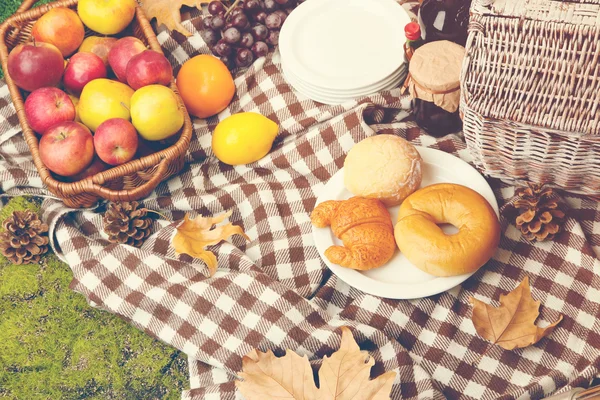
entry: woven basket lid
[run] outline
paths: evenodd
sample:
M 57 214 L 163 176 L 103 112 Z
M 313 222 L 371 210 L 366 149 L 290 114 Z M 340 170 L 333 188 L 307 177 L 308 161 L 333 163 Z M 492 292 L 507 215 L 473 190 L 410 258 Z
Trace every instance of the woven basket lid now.
M 460 100 L 460 73 L 465 51 L 464 47 L 449 41 L 435 41 L 422 46 L 415 51 L 410 62 L 409 69 L 410 75 L 409 90 L 412 97 L 435 103 L 439 107 L 450 112 L 454 112 L 458 109 Z

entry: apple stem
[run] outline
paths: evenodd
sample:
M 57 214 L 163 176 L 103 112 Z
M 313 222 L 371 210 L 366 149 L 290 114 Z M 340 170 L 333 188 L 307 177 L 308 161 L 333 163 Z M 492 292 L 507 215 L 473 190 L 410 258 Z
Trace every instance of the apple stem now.
M 149 209 L 147 209 L 147 212 L 156 214 L 163 218 L 164 219 L 170 222 L 173 222 L 170 219 L 163 214 L 159 212 Z
M 127 106 L 124 102 L 120 102 L 121 105 L 129 111 L 130 111 L 129 107 L 127 107 Z

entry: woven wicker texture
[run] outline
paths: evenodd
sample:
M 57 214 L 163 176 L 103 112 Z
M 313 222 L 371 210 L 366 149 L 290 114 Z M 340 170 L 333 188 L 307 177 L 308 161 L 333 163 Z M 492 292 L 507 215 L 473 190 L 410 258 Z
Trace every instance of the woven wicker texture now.
M 57 7 L 69 7 L 75 10 L 78 0 L 63 0 L 31 9 L 36 0 L 26 0 L 12 17 L 6 20 L 0 27 L 0 55 L 6 81 L 27 143 L 37 169 L 43 182 L 53 194 L 62 199 L 66 206 L 77 208 L 93 206 L 100 198 L 116 201 L 140 199 L 147 196 L 160 182 L 180 171 L 184 164 L 184 157 L 189 145 L 193 131 L 192 124 L 181 99 L 177 94 L 181 108 L 184 112 L 185 122 L 176 142 L 161 150 L 77 182 L 70 183 L 58 181 L 45 166 L 39 156 L 37 135 L 30 128 L 25 117 L 23 93 L 19 90 L 7 72 L 7 60 L 9 52 L 18 44 L 29 41 L 34 22 L 50 9 Z M 120 36 L 135 36 L 144 42 L 150 49 L 163 52 L 150 24 L 139 7 L 133 22 Z M 86 36 L 97 34 L 86 28 Z M 177 89 L 173 80 L 170 87 L 177 93 Z
M 592 194 L 600 194 L 600 66 L 598 59 L 600 52 L 600 3 L 596 0 L 584 3 L 565 3 L 557 1 L 539 0 L 532 1 L 502 0 L 498 1 L 474 0 L 461 80 L 461 109 L 464 119 L 465 138 L 478 166 L 484 173 L 501 179 L 543 182 L 571 191 Z M 551 22 L 558 19 L 563 22 Z
M 562 23 L 566 22 L 579 25 L 600 26 L 600 1 L 596 0 L 572 1 L 526 0 L 499 0 L 493 1 L 487 0 L 477 0 L 474 5 L 476 13 L 482 14 L 491 12 L 492 13 L 509 17 L 513 17 L 526 18 L 541 21 L 552 21 Z

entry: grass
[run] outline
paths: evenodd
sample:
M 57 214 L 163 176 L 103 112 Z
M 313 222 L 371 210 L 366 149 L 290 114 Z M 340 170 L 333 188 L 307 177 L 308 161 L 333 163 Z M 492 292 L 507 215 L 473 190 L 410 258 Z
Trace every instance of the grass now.
M 72 291 L 68 287 L 72 277 L 72 271 L 53 254 L 47 254 L 39 265 L 13 265 L 0 254 L 0 398 L 13 400 L 64 399 L 178 399 L 182 390 L 187 387 L 187 360 L 179 351 L 151 338 L 114 315 L 90 307 L 83 296 Z M 39 212 L 39 203 L 34 198 L 16 197 L 0 210 L 0 223 L 15 210 L 31 209 Z M 0 0 L 0 22 L 13 14 L 20 4 L 21 0 Z M 42 0 L 37 4 L 48 3 L 50 0 Z M 0 78 L 4 75 L 0 68 Z
M 0 21 L 3 21 L 13 14 L 15 12 L 22 2 L 21 0 L 0 0 Z M 36 4 L 43 4 L 48 3 L 52 0 L 41 0 Z
M 177 399 L 187 383 L 187 361 L 178 351 L 151 338 L 114 315 L 90 307 L 83 296 L 68 289 L 72 276 L 69 267 L 51 254 L 44 258 L 40 265 L 12 265 L 0 255 L 0 398 L 20 400 L 55 399 Z M 12 200 L 0 212 L 0 221 L 4 220 L 13 210 L 30 209 L 37 210 L 40 205 L 21 196 Z

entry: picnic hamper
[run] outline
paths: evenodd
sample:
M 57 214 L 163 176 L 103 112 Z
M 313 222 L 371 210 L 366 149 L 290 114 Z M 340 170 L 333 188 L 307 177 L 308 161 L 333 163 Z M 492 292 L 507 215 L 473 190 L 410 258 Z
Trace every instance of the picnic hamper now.
M 600 195 L 600 0 L 582 0 L 578 2 L 568 2 L 548 0 L 473 0 L 469 31 L 461 77 L 461 113 L 463 117 L 465 139 L 477 166 L 484 174 L 509 181 L 543 183 L 569 191 L 591 195 Z
M 49 191 L 61 199 L 65 205 L 75 208 L 90 207 L 100 199 L 115 201 L 127 201 L 140 199 L 147 196 L 159 183 L 181 170 L 184 164 L 184 157 L 189 145 L 193 131 L 191 120 L 177 91 L 174 81 L 169 86 L 177 95 L 180 107 L 184 112 L 184 124 L 175 143 L 154 153 L 102 172 L 77 182 L 63 182 L 56 179 L 41 161 L 38 149 L 38 138 L 29 126 L 25 117 L 23 93 L 14 83 L 7 72 L 7 60 L 10 50 L 20 43 L 29 41 L 33 23 L 52 8 L 63 7 L 76 8 L 78 0 L 63 0 L 32 8 L 37 0 L 25 0 L 14 15 L 6 20 L 0 27 L 0 55 L 6 81 L 27 143 L 40 176 Z M 132 35 L 140 39 L 148 48 L 163 53 L 150 24 L 138 5 L 134 19 L 128 28 L 118 36 Z M 95 33 L 86 28 L 86 37 Z

